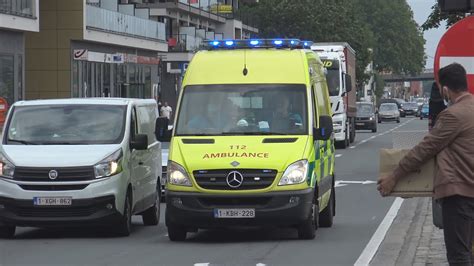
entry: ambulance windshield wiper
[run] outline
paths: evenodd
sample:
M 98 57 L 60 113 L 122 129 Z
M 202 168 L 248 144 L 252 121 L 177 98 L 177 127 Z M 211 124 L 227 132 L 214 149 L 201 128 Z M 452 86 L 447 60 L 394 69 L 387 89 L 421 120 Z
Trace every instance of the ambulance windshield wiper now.
M 252 131 L 254 132 L 223 132 L 220 134 L 225 135 L 288 135 L 288 134 L 276 132 L 256 132 Z

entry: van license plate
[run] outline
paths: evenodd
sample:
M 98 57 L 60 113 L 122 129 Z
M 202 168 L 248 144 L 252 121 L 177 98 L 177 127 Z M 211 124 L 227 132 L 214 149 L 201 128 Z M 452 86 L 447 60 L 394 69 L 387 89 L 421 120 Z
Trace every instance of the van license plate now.
M 214 209 L 214 217 L 217 218 L 255 218 L 255 209 Z
M 72 205 L 72 197 L 34 197 L 33 200 L 33 204 L 37 206 L 68 206 Z
M 356 123 L 357 126 L 364 126 L 364 123 Z

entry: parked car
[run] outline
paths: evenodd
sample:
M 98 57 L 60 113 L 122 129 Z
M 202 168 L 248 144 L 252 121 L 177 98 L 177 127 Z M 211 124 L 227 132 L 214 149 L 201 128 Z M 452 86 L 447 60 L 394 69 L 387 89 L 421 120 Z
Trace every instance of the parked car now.
M 420 118 L 421 121 L 424 118 L 429 118 L 429 106 L 428 104 L 424 104 L 421 109 Z
M 419 107 L 417 103 L 415 102 L 407 102 L 402 105 L 402 108 L 406 116 L 412 115 L 410 116 L 416 116 L 418 111 L 418 107 Z
M 356 128 L 356 130 L 362 130 L 360 129 L 370 130 L 375 133 L 376 131 L 377 133 L 377 117 L 375 108 L 374 104 L 373 104 L 369 102 L 357 102 Z
M 378 116 L 378 123 L 380 123 L 384 121 L 395 121 L 400 124 L 400 112 L 396 103 L 384 103 L 380 105 Z
M 160 213 L 159 183 L 161 175 L 161 155 L 160 144 L 155 137 L 155 125 L 157 117 L 157 105 L 155 100 L 127 99 L 92 99 L 74 99 L 23 101 L 15 103 L 10 110 L 0 148 L 0 239 L 13 237 L 17 226 L 40 227 L 60 227 L 94 225 L 106 226 L 121 236 L 128 236 L 131 231 L 131 215 L 141 215 L 145 225 L 158 225 Z

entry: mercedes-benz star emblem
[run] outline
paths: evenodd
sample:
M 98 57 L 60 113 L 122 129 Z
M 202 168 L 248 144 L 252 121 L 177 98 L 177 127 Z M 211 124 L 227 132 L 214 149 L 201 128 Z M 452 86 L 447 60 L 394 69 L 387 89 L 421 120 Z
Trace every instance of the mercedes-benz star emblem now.
M 227 175 L 226 180 L 229 187 L 234 188 L 239 188 L 243 183 L 243 176 L 240 172 L 234 171 L 232 171 Z
M 49 179 L 54 180 L 58 177 L 58 172 L 55 170 L 50 170 L 48 176 L 49 174 Z
M 240 163 L 236 161 L 232 161 L 234 162 L 231 162 L 231 165 L 234 167 L 236 167 L 240 165 Z

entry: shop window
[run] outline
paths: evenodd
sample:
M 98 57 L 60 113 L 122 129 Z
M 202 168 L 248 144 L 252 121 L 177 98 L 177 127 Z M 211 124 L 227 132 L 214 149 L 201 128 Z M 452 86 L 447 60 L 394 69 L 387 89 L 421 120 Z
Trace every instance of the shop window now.
M 6 99 L 9 105 L 13 104 L 15 100 L 15 96 L 14 75 L 14 55 L 0 55 L 0 96 Z

